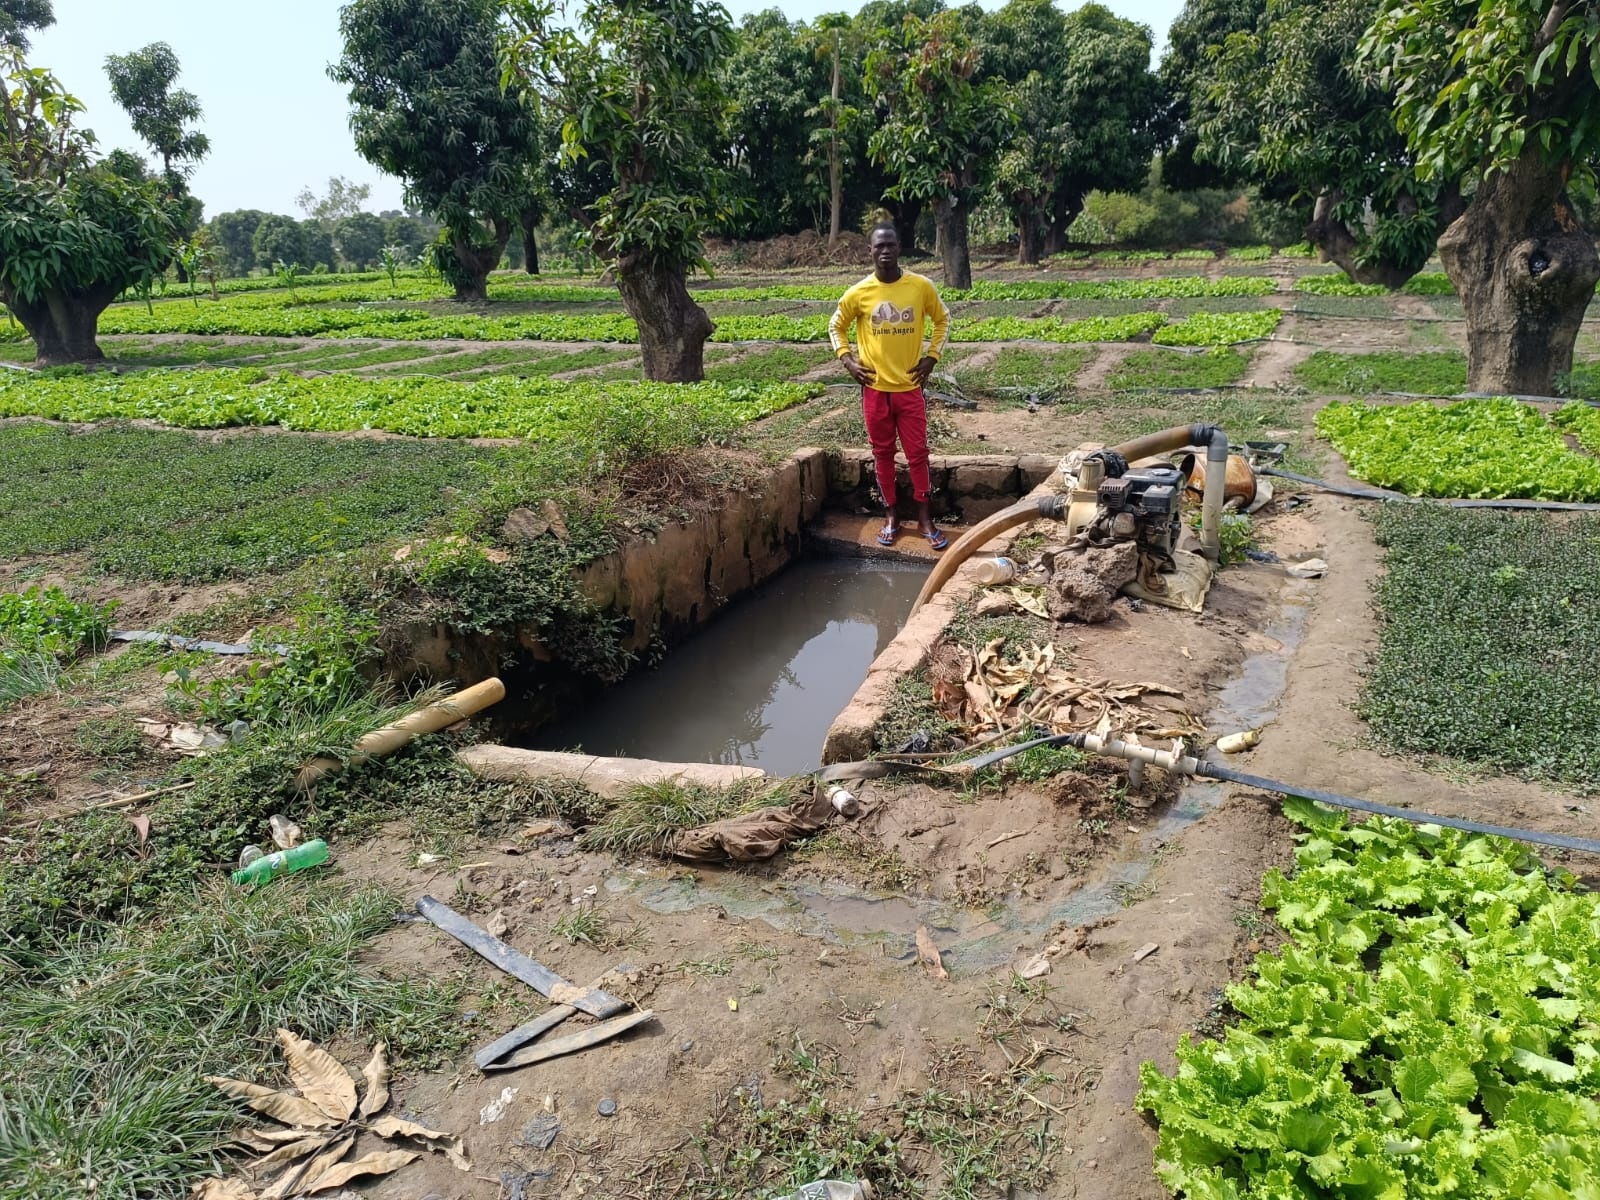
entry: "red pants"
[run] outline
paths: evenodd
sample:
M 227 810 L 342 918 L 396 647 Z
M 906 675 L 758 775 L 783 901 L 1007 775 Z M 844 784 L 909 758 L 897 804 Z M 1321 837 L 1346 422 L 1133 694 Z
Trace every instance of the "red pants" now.
M 863 389 L 864 417 L 870 445 L 873 453 L 879 490 L 887 506 L 892 511 L 896 503 L 896 436 L 907 459 L 915 501 L 927 501 L 930 494 L 929 458 L 925 397 L 922 390 L 891 393 L 867 387 Z

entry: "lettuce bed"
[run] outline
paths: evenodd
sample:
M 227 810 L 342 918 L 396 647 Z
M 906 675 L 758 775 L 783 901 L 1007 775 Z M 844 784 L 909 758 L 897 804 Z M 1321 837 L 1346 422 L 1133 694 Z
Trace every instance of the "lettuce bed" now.
M 1561 501 L 1600 501 L 1600 461 L 1569 449 L 1561 433 L 1533 406 L 1505 398 L 1471 400 L 1440 406 L 1424 402 L 1396 405 L 1373 405 L 1334 401 L 1316 414 L 1316 428 L 1344 456 L 1352 474 L 1364 481 L 1413 495 L 1452 498 L 1520 498 Z
M 248 369 L 218 369 L 205 371 L 153 370 L 130 375 L 98 374 L 53 378 L 0 376 L 0 416 L 34 416 L 69 421 L 145 418 L 188 429 L 258 424 L 325 432 L 371 429 L 422 437 L 583 438 L 600 424 L 616 427 L 690 418 L 703 425 L 706 438 L 724 435 L 736 426 L 799 403 L 820 391 L 820 385 L 703 383 L 686 385 L 496 378 L 467 382 L 432 379 L 373 379 L 334 375 L 307 378 Z
M 1594 1200 L 1600 1171 L 1600 1103 L 1600 895 L 1576 893 L 1514 843 L 1380 818 L 1352 827 L 1340 816 L 1296 799 L 1285 810 L 1304 826 L 1293 879 L 1269 871 L 1262 897 L 1292 941 L 1282 951 L 1257 958 L 1253 981 L 1230 987 L 1227 998 L 1242 1018 L 1221 1041 L 1182 1040 L 1172 1078 L 1145 1063 L 1137 1105 L 1160 1121 L 1156 1173 L 1175 1194 L 1193 1200 L 1301 1200 L 1310 1196 L 1394 1200 L 1423 1196 Z

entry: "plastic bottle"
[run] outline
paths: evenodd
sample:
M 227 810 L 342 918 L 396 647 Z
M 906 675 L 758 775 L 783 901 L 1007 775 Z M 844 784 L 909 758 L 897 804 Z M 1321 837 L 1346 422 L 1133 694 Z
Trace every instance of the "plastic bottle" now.
M 317 839 L 285 851 L 280 851 L 260 858 L 231 875 L 235 884 L 258 884 L 266 882 L 278 876 L 318 865 L 328 860 L 328 849 L 324 841 Z
M 986 585 L 1008 583 L 1016 578 L 1017 570 L 1015 562 L 1007 557 L 999 556 L 992 559 L 978 561 L 976 571 L 979 582 Z
M 795 1191 L 777 1199 L 780 1200 L 872 1200 L 874 1193 L 872 1187 L 867 1181 L 847 1182 L 835 1180 L 822 1180 L 806 1184 Z
M 858 815 L 860 808 L 857 798 L 847 789 L 839 785 L 835 785 L 828 790 L 828 797 L 835 810 L 843 816 L 852 817 Z

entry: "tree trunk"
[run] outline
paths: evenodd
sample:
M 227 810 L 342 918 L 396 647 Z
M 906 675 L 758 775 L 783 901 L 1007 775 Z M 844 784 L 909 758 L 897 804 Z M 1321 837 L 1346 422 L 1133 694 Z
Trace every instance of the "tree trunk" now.
M 33 339 L 36 347 L 35 367 L 48 367 L 102 361 L 104 356 L 96 341 L 98 317 L 115 297 L 118 289 L 103 287 L 84 293 L 49 292 L 37 302 L 24 301 L 8 288 L 0 290 L 0 297 Z
M 1068 230 L 1083 209 L 1083 196 L 1076 194 L 1069 196 L 1059 196 L 1052 202 L 1048 226 L 1043 235 L 1043 255 L 1050 256 L 1063 252 L 1068 244 Z
M 968 234 L 969 218 L 967 206 L 951 196 L 935 202 L 935 219 L 938 232 L 939 250 L 943 268 L 943 283 L 946 288 L 969 289 L 972 284 Z
M 1411 269 L 1391 262 L 1357 262 L 1358 243 L 1347 226 L 1333 215 L 1334 207 L 1342 202 L 1342 195 L 1336 191 L 1321 193 L 1316 200 L 1311 221 L 1306 228 L 1306 239 L 1318 249 L 1321 261 L 1336 263 L 1353 281 L 1365 284 L 1379 284 L 1391 290 L 1398 290 L 1425 266 L 1425 261 Z
M 830 205 L 830 229 L 828 243 L 829 250 L 835 249 L 841 232 L 842 208 L 842 165 L 839 151 L 838 110 L 841 93 L 840 51 L 836 44 L 833 55 L 831 95 L 833 102 L 830 118 L 831 135 L 829 145 Z
M 539 215 L 535 210 L 519 214 L 519 226 L 522 237 L 524 256 L 524 267 L 527 274 L 536 276 L 541 274 L 540 269 L 536 233 Z
M 492 220 L 492 241 L 488 244 L 476 243 L 469 235 L 450 230 L 450 245 L 460 271 L 451 281 L 455 290 L 454 299 L 459 302 L 487 302 L 486 285 L 487 275 L 499 265 L 510 236 L 512 225 L 508 219 L 497 217 Z
M 1047 215 L 1032 193 L 1012 203 L 1011 212 L 1016 225 L 1018 240 L 1018 254 L 1017 261 L 1019 265 L 1038 265 L 1043 257 L 1047 222 Z
M 704 343 L 716 329 L 704 309 L 694 302 L 688 291 L 685 271 L 648 264 L 633 256 L 623 258 L 618 264 L 617 281 L 626 312 L 638 323 L 645 379 L 661 382 L 697 382 L 704 378 Z
M 921 201 L 901 201 L 892 211 L 893 219 L 903 252 L 915 251 L 916 227 L 920 218 L 923 206 Z
M 181 258 L 174 260 L 174 266 L 176 271 L 177 281 L 180 284 L 187 284 L 189 281 L 188 273 Z
M 1566 194 L 1566 169 L 1546 162 L 1532 146 L 1509 168 L 1483 180 L 1466 211 L 1447 228 L 1438 243 L 1442 262 L 1464 305 L 1469 349 L 1468 389 L 1496 393 L 1550 395 L 1555 376 L 1570 373 L 1576 335 L 1600 277 L 1600 260 L 1593 238 L 1579 223 Z

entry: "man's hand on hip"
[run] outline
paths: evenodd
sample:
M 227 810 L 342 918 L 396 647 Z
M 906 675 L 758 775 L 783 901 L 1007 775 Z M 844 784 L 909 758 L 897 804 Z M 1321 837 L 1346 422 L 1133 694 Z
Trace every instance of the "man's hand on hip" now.
M 875 380 L 875 372 L 870 368 L 861 364 L 852 352 L 841 357 L 840 361 L 849 375 L 859 384 L 864 387 L 871 387 Z
M 924 387 L 936 366 L 937 360 L 930 356 L 924 356 L 911 371 L 910 375 L 919 388 Z

